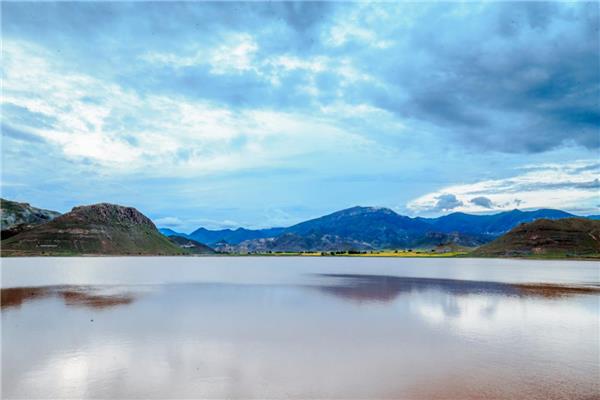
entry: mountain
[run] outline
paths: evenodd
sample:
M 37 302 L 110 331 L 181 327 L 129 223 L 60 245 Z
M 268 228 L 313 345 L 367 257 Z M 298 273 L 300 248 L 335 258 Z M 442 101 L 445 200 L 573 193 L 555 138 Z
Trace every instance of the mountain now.
M 318 218 L 303 222 L 285 229 L 283 233 L 290 233 L 302 236 L 311 235 L 321 236 L 326 235 L 338 236 L 360 242 L 369 242 L 374 248 L 403 246 L 410 242 L 412 233 L 423 233 L 430 229 L 428 224 L 415 219 L 400 215 L 387 208 L 369 207 L 361 207 L 357 206 Z
M 159 232 L 165 236 L 169 237 L 174 236 L 178 236 L 186 238 L 190 236 L 184 233 L 177 232 L 169 228 L 158 228 Z
M 222 243 L 216 248 L 223 252 L 250 253 L 256 252 L 260 253 L 271 252 L 291 252 L 314 251 L 337 251 L 360 250 L 369 250 L 374 248 L 368 243 L 333 235 L 326 234 L 322 235 L 313 234 L 303 235 L 303 236 L 291 233 L 285 233 L 273 238 L 265 238 L 248 240 L 244 241 L 237 245 L 231 246 L 226 243 Z
M 355 206 L 285 228 L 277 228 L 254 230 L 239 228 L 212 231 L 204 228 L 200 228 L 188 235 L 178 233 L 167 228 L 160 231 L 167 236 L 177 235 L 206 243 L 217 250 L 222 252 L 309 251 L 319 251 L 417 248 L 433 248 L 441 246 L 476 247 L 493 240 L 521 223 L 534 221 L 541 218 L 552 219 L 570 218 L 575 216 L 564 211 L 549 209 L 530 211 L 515 210 L 488 215 L 472 215 L 459 212 L 436 218 L 413 218 L 400 215 L 388 208 Z
M 230 229 L 216 230 L 209 230 L 204 228 L 200 228 L 186 236 L 197 241 L 210 245 L 214 245 L 219 242 L 224 241 L 233 245 L 238 244 L 246 240 L 265 238 L 277 236 L 283 232 L 283 228 L 273 228 L 254 230 L 242 228 L 238 228 L 234 230 Z
M 502 235 L 521 223 L 534 221 L 541 218 L 550 219 L 558 219 L 575 217 L 575 215 L 559 210 L 547 209 L 541 209 L 533 211 L 523 211 L 515 209 L 515 210 L 488 215 L 474 215 L 457 212 L 449 214 L 445 216 L 430 219 L 424 218 L 418 218 L 424 222 L 430 224 L 432 230 L 442 232 L 460 232 L 470 234 L 478 234 L 496 236 Z
M 2 255 L 40 255 L 44 254 L 55 255 L 90 254 L 121 255 L 131 254 L 138 255 L 171 255 L 187 253 L 170 241 L 158 231 L 151 220 L 134 208 L 104 203 L 87 206 L 74 207 L 70 212 L 57 217 L 50 221 L 2 241 Z
M 215 250 L 204 244 L 188 238 L 176 235 L 172 235 L 168 237 L 170 241 L 186 251 L 187 251 L 193 254 L 216 254 Z
M 59 212 L 32 207 L 29 203 L 21 203 L 3 199 L 0 199 L 0 213 L 1 239 L 6 239 L 10 237 L 32 228 L 37 225 L 45 223 L 59 216 Z
M 521 224 L 506 234 L 490 243 L 482 246 L 471 254 L 480 256 L 526 256 L 535 255 L 558 256 L 600 256 L 600 221 L 581 218 L 568 218 L 558 220 L 540 219 L 533 222 Z
M 218 247 L 221 251 L 232 252 L 297 251 L 322 251 L 387 249 L 414 247 L 434 247 L 442 245 L 455 244 L 460 246 L 475 247 L 492 239 L 485 235 L 437 232 L 433 232 L 431 224 L 420 219 L 402 216 L 387 208 L 357 206 L 314 219 L 283 229 L 279 235 L 275 237 L 245 240 L 236 246 L 228 242 Z

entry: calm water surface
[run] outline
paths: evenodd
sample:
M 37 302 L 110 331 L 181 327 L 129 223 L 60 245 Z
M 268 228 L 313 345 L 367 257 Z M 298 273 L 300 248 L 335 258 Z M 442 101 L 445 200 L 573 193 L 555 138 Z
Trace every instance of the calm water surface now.
M 600 271 L 598 263 L 467 259 L 426 259 L 295 257 L 241 257 L 133 258 L 14 258 L 2 260 L 2 398 L 438 398 L 449 399 L 478 398 L 587 399 L 600 398 Z

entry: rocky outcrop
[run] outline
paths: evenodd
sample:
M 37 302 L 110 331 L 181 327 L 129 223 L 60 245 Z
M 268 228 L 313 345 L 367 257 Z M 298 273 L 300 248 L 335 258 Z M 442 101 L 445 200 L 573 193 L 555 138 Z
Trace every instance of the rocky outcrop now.
M 0 222 L 2 231 L 9 230 L 20 225 L 19 231 L 23 231 L 26 227 L 30 227 L 48 222 L 61 215 L 59 212 L 32 207 L 30 204 L 11 201 L 10 200 L 0 199 Z

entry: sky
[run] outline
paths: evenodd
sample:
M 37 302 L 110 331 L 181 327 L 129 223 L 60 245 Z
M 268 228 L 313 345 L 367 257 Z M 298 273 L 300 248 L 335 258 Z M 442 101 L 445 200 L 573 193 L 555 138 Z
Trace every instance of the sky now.
M 107 202 L 137 207 L 159 226 L 189 232 L 201 226 L 212 228 L 285 226 L 355 205 L 387 207 L 409 216 L 436 216 L 452 212 L 487 213 L 516 209 L 558 208 L 581 215 L 600 214 L 600 3 L 562 2 L 363 3 L 319 2 L 20 3 L 2 2 L 2 106 L 1 197 L 64 212 L 77 205 Z

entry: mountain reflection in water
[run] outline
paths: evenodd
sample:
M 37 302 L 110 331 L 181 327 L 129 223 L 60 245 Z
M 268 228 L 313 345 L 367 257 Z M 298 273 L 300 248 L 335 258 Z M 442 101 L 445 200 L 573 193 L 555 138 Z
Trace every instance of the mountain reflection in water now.
M 132 293 L 115 291 L 113 287 L 111 289 L 83 286 L 48 286 L 46 287 L 32 287 L 10 288 L 0 289 L 1 297 L 1 308 L 19 307 L 25 302 L 52 297 L 62 298 L 67 306 L 79 306 L 100 309 L 130 304 L 134 301 L 135 297 Z
M 85 260 L 85 264 L 67 259 L 10 260 L 2 265 L 2 368 L 2 398 L 194 398 L 263 399 L 267 398 L 456 399 L 592 399 L 599 393 L 599 272 L 597 264 L 572 262 L 488 261 L 452 259 L 442 260 L 375 260 L 331 258 L 133 258 Z
M 407 293 L 434 290 L 456 295 L 486 294 L 510 296 L 521 296 L 555 298 L 585 294 L 600 294 L 600 286 L 594 284 L 586 285 L 567 285 L 532 283 L 519 284 L 496 282 L 412 277 L 403 277 L 383 275 L 343 274 L 315 274 L 325 281 L 315 287 L 321 291 L 341 298 L 359 302 L 387 302 L 392 301 L 402 294 Z M 331 284 L 326 283 L 331 280 Z

